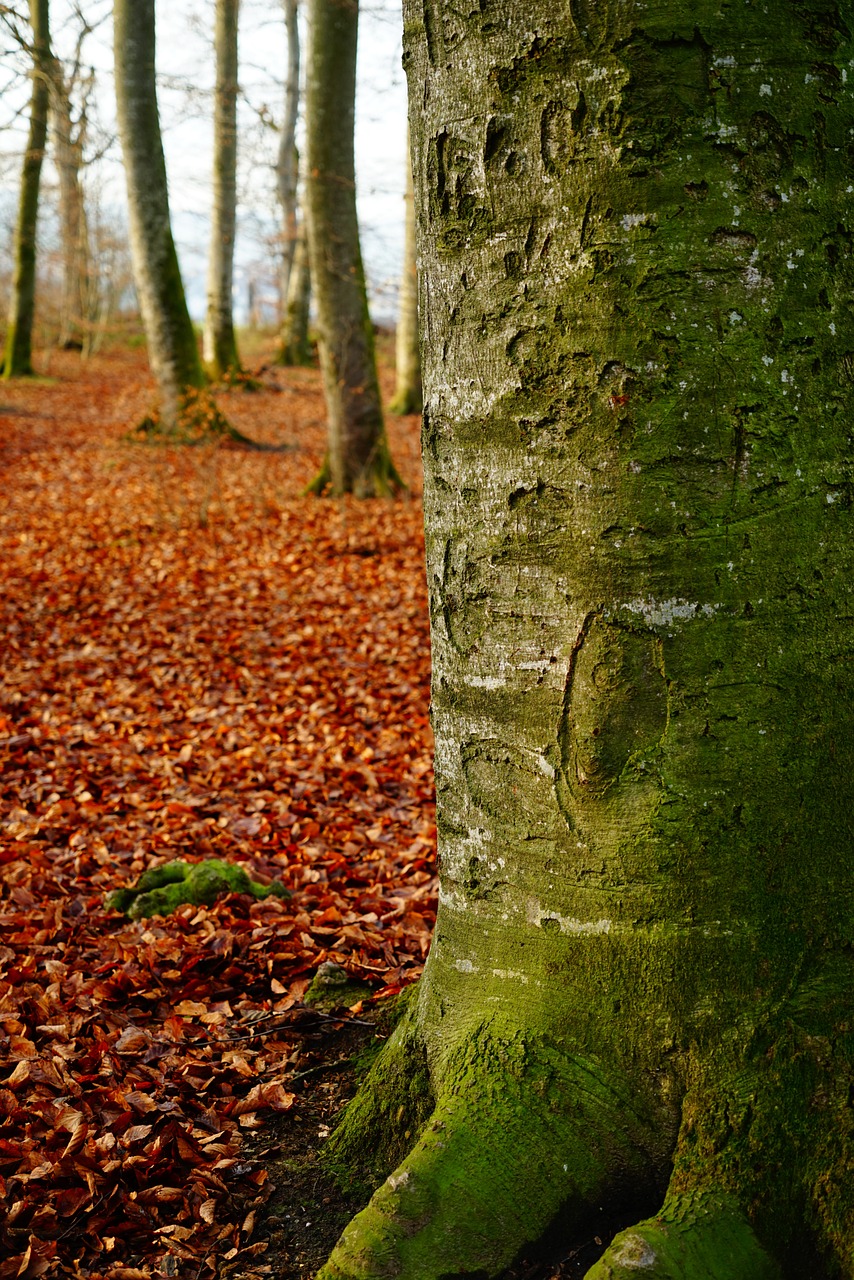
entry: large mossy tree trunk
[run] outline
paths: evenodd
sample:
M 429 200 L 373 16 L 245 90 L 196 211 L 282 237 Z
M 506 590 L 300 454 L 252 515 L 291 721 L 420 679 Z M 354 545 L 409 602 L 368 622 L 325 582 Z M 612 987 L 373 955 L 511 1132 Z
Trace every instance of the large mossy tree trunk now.
M 155 0 L 114 0 L 114 42 L 117 113 L 127 187 L 130 240 L 135 283 L 143 319 L 150 363 L 159 389 L 159 427 L 172 434 L 189 424 L 196 426 L 203 398 L 198 395 L 206 384 L 192 321 L 189 314 L 171 230 L 165 160 L 163 151 L 155 84 Z
M 207 288 L 207 308 L 203 339 L 203 356 L 207 373 L 214 381 L 240 372 L 240 365 L 233 320 L 233 289 L 237 194 L 237 121 L 239 0 L 217 0 L 215 16 L 215 43 L 216 75 L 214 101 L 213 193 Z
M 394 397 L 389 406 L 391 412 L 400 415 L 418 413 L 422 411 L 422 388 L 419 341 L 415 206 L 409 142 L 408 138 L 406 170 L 404 251 L 401 276 L 395 348 L 396 362 L 396 381 Z
M 832 4 L 780 0 L 721 8 L 716 1 L 554 5 L 543 0 L 490 0 L 475 7 L 405 0 L 405 26 L 420 233 L 425 369 L 424 467 L 441 884 L 439 917 L 428 965 L 404 1019 L 327 1150 L 333 1168 L 384 1180 L 322 1271 L 323 1280 L 495 1276 L 551 1225 L 570 1252 L 605 1205 L 625 1224 L 589 1277 L 854 1277 L 854 758 L 852 395 L 854 364 L 851 30 Z
M 309 0 L 306 95 L 307 173 L 306 198 L 311 276 L 317 312 L 320 353 L 328 420 L 328 452 L 320 475 L 311 487 L 317 493 L 329 488 L 333 494 L 354 493 L 358 497 L 382 496 L 398 487 L 399 479 L 390 458 L 383 423 L 372 326 L 369 315 L 357 220 L 354 160 L 354 135 L 358 0 Z
M 48 70 L 50 55 L 49 0 L 30 0 L 29 10 L 32 35 L 32 54 L 33 64 L 28 133 L 22 168 L 18 212 L 15 232 L 12 288 L 2 370 L 3 378 L 32 375 L 32 336 L 35 308 L 36 282 L 37 226 L 41 171 L 47 138 L 48 114 Z

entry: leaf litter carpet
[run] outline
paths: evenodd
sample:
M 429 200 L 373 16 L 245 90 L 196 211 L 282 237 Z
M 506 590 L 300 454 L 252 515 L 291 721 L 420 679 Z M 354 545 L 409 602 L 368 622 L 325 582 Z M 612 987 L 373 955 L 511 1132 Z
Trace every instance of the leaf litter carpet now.
M 320 467 L 325 417 L 316 371 L 265 370 L 262 391 L 222 393 L 218 403 L 247 436 L 287 447 L 264 455 L 220 444 L 181 449 L 125 444 L 121 438 L 150 408 L 151 392 L 142 357 L 112 353 L 81 364 L 75 356 L 52 356 L 48 380 L 0 387 L 0 434 L 3 651 L 0 720 L 0 1280 L 61 1276 L 130 1280 L 159 1276 L 269 1275 L 273 1271 L 255 1223 L 270 1189 L 267 1169 L 245 1140 L 278 1113 L 299 1110 L 300 1028 L 313 1018 L 300 1001 L 318 964 L 331 959 L 382 995 L 418 977 L 426 954 L 435 905 L 433 791 L 428 720 L 429 641 L 424 584 L 416 419 L 389 420 L 392 451 L 411 491 L 397 503 L 309 500 L 299 494 Z M 210 907 L 186 906 L 172 917 L 131 923 L 104 905 L 109 890 L 132 883 L 144 869 L 177 856 L 229 858 L 258 879 L 280 878 L 294 895 L 288 900 L 231 896 Z

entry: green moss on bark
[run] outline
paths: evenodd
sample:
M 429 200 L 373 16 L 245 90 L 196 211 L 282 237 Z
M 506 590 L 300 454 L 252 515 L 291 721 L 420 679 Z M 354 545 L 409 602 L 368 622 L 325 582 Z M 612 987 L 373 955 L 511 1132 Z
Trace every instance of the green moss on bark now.
M 15 233 L 14 266 L 8 323 L 2 369 L 2 378 L 32 375 L 32 333 L 35 309 L 37 243 L 36 238 L 41 170 L 47 139 L 49 92 L 50 37 L 48 0 L 30 0 L 29 10 L 33 44 L 32 86 L 28 134 L 22 169 L 18 213 Z

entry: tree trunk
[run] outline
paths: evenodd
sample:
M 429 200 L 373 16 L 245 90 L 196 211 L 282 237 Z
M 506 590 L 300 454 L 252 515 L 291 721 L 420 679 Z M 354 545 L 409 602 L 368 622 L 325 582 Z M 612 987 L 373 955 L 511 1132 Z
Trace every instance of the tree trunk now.
M 306 225 L 304 218 L 299 227 L 294 260 L 289 276 L 288 292 L 278 360 L 283 365 L 290 366 L 309 365 L 312 361 L 312 349 L 309 336 L 311 285 Z
M 62 285 L 59 344 L 61 349 L 77 349 L 85 353 L 90 350 L 95 316 L 92 293 L 89 233 L 81 176 L 86 129 L 86 92 L 76 128 L 72 119 L 71 86 L 58 59 L 52 58 L 51 63 L 50 86 L 50 111 L 54 159 L 59 179 L 59 207 L 62 250 Z
M 388 1178 L 343 1235 L 323 1279 L 495 1276 L 551 1225 L 570 1252 L 609 1206 L 624 1228 L 588 1277 L 854 1277 L 854 922 L 851 389 L 854 378 L 851 32 L 834 6 L 770 0 L 763 6 L 692 5 L 485 0 L 477 7 L 405 0 L 425 332 L 425 502 L 434 666 L 433 699 L 441 870 L 440 912 L 427 969 L 404 1018 L 328 1150 L 334 1168 Z
M 32 375 L 32 333 L 34 318 L 36 280 L 36 241 L 40 178 L 47 137 L 48 105 L 48 86 L 47 69 L 50 56 L 49 0 L 30 0 L 29 10 L 33 42 L 33 66 L 28 135 L 22 170 L 14 253 L 15 257 L 11 297 L 2 374 L 4 378 Z
M 298 235 L 297 202 L 299 163 L 296 141 L 296 129 L 298 117 L 300 76 L 300 48 L 298 14 L 298 0 L 283 0 L 287 37 L 287 68 L 285 86 L 285 109 L 277 161 L 277 187 L 282 212 L 284 236 L 282 256 L 282 297 L 287 301 L 290 295 L 290 278 L 297 250 Z
M 187 306 L 171 230 L 166 175 L 155 87 L 155 0 L 114 0 L 114 40 L 117 111 L 127 187 L 130 237 L 135 282 L 147 339 L 149 358 L 160 394 L 160 426 L 171 432 L 197 414 L 198 392 L 206 383 Z
M 368 308 L 357 221 L 354 163 L 354 125 L 358 0 L 310 0 L 306 95 L 308 232 L 312 282 L 317 308 L 321 360 L 328 419 L 328 453 L 321 474 L 311 487 L 317 493 L 329 487 L 333 494 L 353 493 L 360 498 L 385 494 L 398 486 L 399 480 L 391 462 L 384 431 L 372 329 Z
M 232 301 L 236 211 L 238 52 L 239 0 L 217 0 L 215 26 L 216 73 L 214 116 L 213 203 L 207 289 L 207 309 L 203 340 L 204 363 L 210 377 L 217 380 L 239 371 L 240 365 L 234 330 Z
M 415 206 L 409 141 L 407 137 L 407 160 L 405 204 L 405 234 L 396 337 L 396 385 L 394 397 L 389 407 L 391 412 L 400 415 L 420 413 L 422 409 L 422 392 L 419 341 Z

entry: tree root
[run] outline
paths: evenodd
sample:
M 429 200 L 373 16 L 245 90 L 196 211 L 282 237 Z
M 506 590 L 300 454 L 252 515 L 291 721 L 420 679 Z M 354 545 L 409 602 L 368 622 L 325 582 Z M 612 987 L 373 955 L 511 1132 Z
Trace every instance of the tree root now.
M 204 446 L 224 444 L 233 444 L 248 450 L 279 453 L 288 451 L 292 446 L 275 445 L 254 441 L 231 424 L 206 391 L 190 388 L 183 396 L 175 414 L 163 417 L 156 412 L 147 416 L 123 436 L 126 443 L 175 446 Z
M 626 1225 L 587 1274 L 587 1280 L 617 1280 L 639 1271 L 659 1280 L 776 1280 L 781 1274 L 854 1280 L 854 1215 L 851 1035 L 839 992 L 850 989 L 850 965 L 827 961 L 814 969 L 787 1005 L 784 1019 L 729 1044 L 684 1051 L 668 1082 L 636 1065 L 624 1073 L 493 1018 L 456 1036 L 455 1047 L 429 1060 L 415 998 L 329 1144 L 325 1158 L 340 1182 L 352 1177 L 377 1188 L 369 1204 L 349 1225 L 317 1280 L 490 1280 L 547 1234 L 575 1247 L 588 1236 L 597 1211 L 606 1204 Z
M 512 1035 L 500 1036 L 494 1026 L 471 1035 L 443 1066 L 435 1107 L 410 1152 L 345 1231 L 318 1280 L 375 1280 L 383 1276 L 428 1280 L 445 1280 L 464 1275 L 495 1276 L 507 1267 L 526 1244 L 538 1240 L 559 1213 L 568 1229 L 583 1228 L 608 1188 L 655 1184 L 659 1174 L 653 1154 L 656 1127 L 650 1115 L 643 1115 L 624 1081 L 608 1078 L 599 1067 L 568 1056 L 551 1046 Z M 332 1149 L 333 1165 L 365 1136 L 366 1103 L 346 1121 Z M 369 1092 L 368 1112 L 382 1093 L 389 1099 L 389 1064 L 381 1059 Z M 399 1058 L 406 1031 L 396 1045 L 398 1093 L 407 1073 Z
M 762 1247 L 747 1221 L 735 1203 L 720 1195 L 696 1193 L 688 1196 L 668 1198 L 658 1215 L 617 1235 L 604 1255 L 587 1273 L 586 1280 L 618 1280 L 622 1277 L 636 1276 L 639 1271 L 651 1280 L 779 1280 L 780 1271 Z

